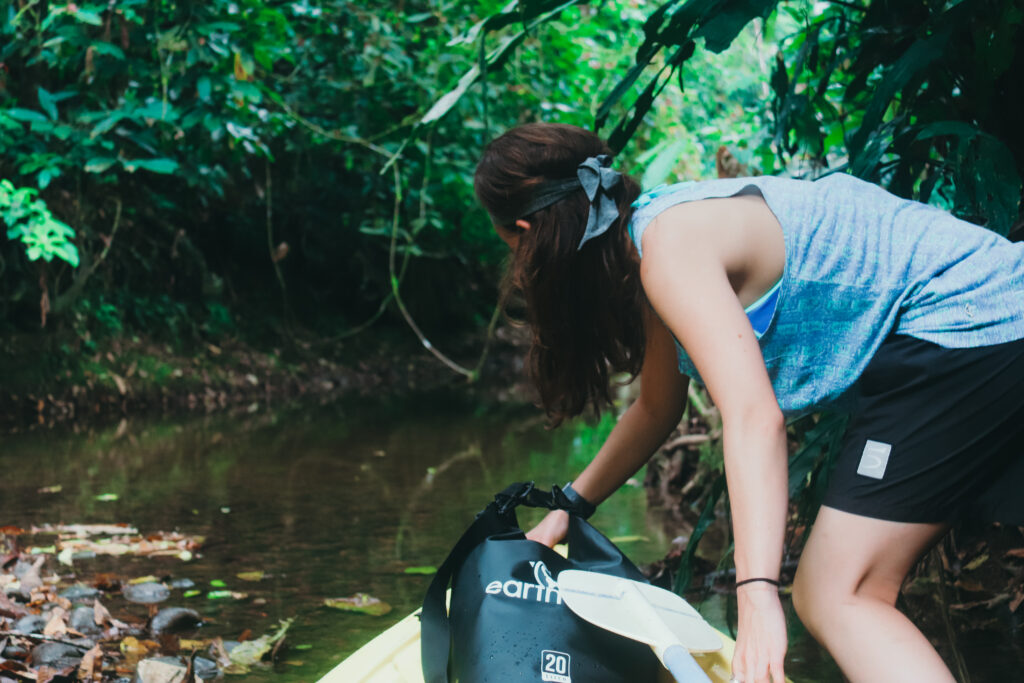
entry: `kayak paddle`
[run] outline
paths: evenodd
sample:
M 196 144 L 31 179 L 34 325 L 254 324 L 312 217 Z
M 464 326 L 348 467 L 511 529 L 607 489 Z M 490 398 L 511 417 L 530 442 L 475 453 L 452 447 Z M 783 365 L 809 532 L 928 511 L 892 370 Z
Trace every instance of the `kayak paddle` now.
M 709 679 L 690 654 L 690 651 L 709 652 L 722 649 L 721 638 L 683 598 L 671 592 L 643 583 L 600 573 L 576 570 L 563 570 L 558 577 L 559 594 L 566 605 L 581 618 L 604 629 L 651 646 L 660 660 L 679 683 L 711 683 Z

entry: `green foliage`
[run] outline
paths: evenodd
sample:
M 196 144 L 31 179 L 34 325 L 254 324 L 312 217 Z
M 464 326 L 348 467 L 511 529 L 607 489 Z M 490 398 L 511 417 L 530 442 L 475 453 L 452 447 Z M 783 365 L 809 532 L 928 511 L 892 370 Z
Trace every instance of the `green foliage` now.
M 76 232 L 69 226 L 54 218 L 44 201 L 38 198 L 38 192 L 31 188 L 18 189 L 8 180 L 0 178 L 0 221 L 7 225 L 7 238 L 21 242 L 30 261 L 43 260 L 50 263 L 55 257 L 65 261 L 73 267 L 77 267 L 79 263 L 78 250 L 72 241 Z
M 1008 104 L 1024 100 L 1024 83 L 1019 75 L 1024 63 L 1024 10 L 1016 0 L 966 0 L 956 3 L 874 1 L 861 4 L 839 3 L 815 6 L 785 5 L 783 10 L 800 29 L 782 41 L 783 51 L 772 80 L 774 94 L 775 140 L 784 156 L 802 155 L 811 170 L 848 167 L 855 175 L 885 184 L 895 194 L 930 201 L 1005 235 L 1019 218 L 1024 156 L 1024 139 L 1014 107 Z

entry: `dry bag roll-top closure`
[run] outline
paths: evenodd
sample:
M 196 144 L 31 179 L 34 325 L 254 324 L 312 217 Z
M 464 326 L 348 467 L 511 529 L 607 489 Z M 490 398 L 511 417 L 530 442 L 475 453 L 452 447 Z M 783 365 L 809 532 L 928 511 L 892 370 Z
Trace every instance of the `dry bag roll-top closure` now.
M 593 571 L 641 581 L 647 580 L 613 543 L 577 514 L 574 503 L 556 486 L 549 492 L 537 489 L 532 482 L 513 484 L 497 495 L 461 537 L 436 574 L 426 594 L 421 615 L 421 654 L 425 683 L 585 683 L 644 683 L 656 681 L 660 666 L 650 648 L 591 625 L 574 615 L 563 603 L 555 581 L 562 570 L 573 569 Z M 544 545 L 527 540 L 516 519 L 515 509 L 518 505 L 566 510 L 571 514 L 567 536 L 568 556 L 564 557 Z M 446 591 L 451 586 L 450 608 L 446 610 Z

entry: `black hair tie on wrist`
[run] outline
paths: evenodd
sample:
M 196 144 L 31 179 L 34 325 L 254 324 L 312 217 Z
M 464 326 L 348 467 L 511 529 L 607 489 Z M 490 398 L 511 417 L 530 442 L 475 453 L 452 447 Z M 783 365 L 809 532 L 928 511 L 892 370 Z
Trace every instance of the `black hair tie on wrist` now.
M 583 519 L 587 519 L 593 515 L 596 510 L 596 505 L 587 500 L 580 494 L 572 488 L 570 481 L 561 488 L 562 492 L 572 505 L 572 512 L 576 514 Z
M 756 577 L 736 582 L 736 589 L 746 584 L 757 582 L 763 582 L 768 583 L 773 585 L 777 588 L 780 587 L 780 581 L 772 579 L 760 577 Z

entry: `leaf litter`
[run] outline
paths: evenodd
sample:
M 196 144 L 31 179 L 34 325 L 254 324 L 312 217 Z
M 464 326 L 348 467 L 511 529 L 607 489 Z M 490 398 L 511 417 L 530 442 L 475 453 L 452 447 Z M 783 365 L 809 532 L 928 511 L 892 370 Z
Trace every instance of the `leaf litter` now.
M 84 574 L 88 561 L 98 556 L 151 558 L 166 557 L 186 562 L 196 558 L 205 538 L 176 531 L 141 534 L 137 528 L 126 524 L 71 524 L 38 526 L 27 530 L 12 526 L 0 526 L 0 681 L 44 683 L 75 680 L 108 683 L 130 676 L 140 683 L 166 683 L 177 680 L 205 681 L 227 674 L 244 674 L 277 654 L 294 619 L 286 619 L 265 635 L 252 639 L 248 628 L 228 647 L 221 638 L 197 638 L 191 634 L 202 627 L 202 617 L 194 610 L 170 606 L 158 611 L 158 603 L 173 598 L 173 591 L 195 584 L 187 579 L 164 580 L 155 575 L 131 577 L 105 573 Z M 214 579 L 206 598 L 245 600 L 249 594 L 231 590 L 226 581 Z M 263 579 L 263 572 L 240 572 L 238 579 L 251 582 Z M 130 612 L 132 602 L 148 607 L 148 620 Z M 189 589 L 178 596 L 197 595 L 201 592 Z M 252 604 L 265 604 L 265 600 L 256 599 Z

